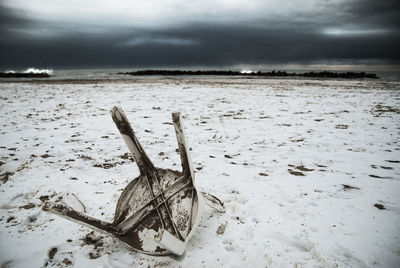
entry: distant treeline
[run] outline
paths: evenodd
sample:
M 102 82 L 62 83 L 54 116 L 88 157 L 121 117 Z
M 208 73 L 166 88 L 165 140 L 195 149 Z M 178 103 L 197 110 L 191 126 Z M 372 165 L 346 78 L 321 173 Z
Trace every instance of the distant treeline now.
M 4 72 L 0 72 L 0 78 L 47 78 L 51 76 L 49 74 L 44 72 L 42 73 L 20 73 Z
M 378 79 L 377 75 L 372 73 L 368 74 L 364 72 L 335 72 L 325 71 L 317 72 L 295 73 L 289 73 L 285 71 L 257 72 L 245 73 L 234 71 L 203 71 L 199 70 L 195 71 L 169 70 L 140 70 L 142 71 L 124 72 L 117 73 L 119 74 L 137 76 L 151 76 L 155 75 L 176 76 L 188 75 L 199 76 L 203 75 L 218 76 L 243 76 L 266 77 L 302 77 L 325 78 L 341 78 L 348 79 L 365 78 Z

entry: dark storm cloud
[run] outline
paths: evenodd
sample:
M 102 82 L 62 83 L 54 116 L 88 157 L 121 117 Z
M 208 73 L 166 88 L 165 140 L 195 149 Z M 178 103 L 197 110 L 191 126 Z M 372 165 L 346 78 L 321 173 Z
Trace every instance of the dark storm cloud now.
M 399 30 L 400 24 L 400 1 L 394 0 L 385 0 L 381 1 L 371 0 L 360 0 L 356 1 L 352 1 L 348 6 L 343 5 L 343 9 L 349 17 L 345 18 L 351 22 L 356 22 L 371 25 L 378 25 L 388 27 L 394 29 Z
M 0 5 L 0 35 L 2 39 L 8 39 L 14 36 L 14 30 L 17 29 L 25 27 L 35 22 L 31 20 L 23 17 L 23 15 L 16 11 L 12 10 L 2 7 L 1 2 Z
M 2 55 L 1 68 L 16 67 L 37 66 L 43 63 L 45 59 L 54 67 L 152 67 L 225 66 L 243 64 L 257 64 L 306 63 L 377 61 L 387 63 L 400 63 L 399 19 L 396 15 L 399 5 L 396 1 L 381 1 L 361 0 L 344 2 L 337 5 L 327 5 L 318 12 L 311 12 L 307 15 L 298 13 L 296 17 L 290 18 L 290 14 L 280 16 L 252 19 L 236 22 L 232 20 L 217 22 L 198 21 L 165 27 L 140 27 L 105 24 L 98 27 L 92 24 L 79 24 L 69 21 L 48 23 L 28 16 L 3 6 L 0 10 L 2 24 L 0 46 Z

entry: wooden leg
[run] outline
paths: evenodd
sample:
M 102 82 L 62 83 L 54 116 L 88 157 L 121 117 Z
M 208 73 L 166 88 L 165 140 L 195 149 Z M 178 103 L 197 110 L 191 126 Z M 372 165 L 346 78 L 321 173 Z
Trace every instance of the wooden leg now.
M 182 124 L 182 120 L 180 112 L 174 112 L 173 114 L 172 112 L 172 117 L 176 135 L 179 148 L 181 161 L 183 172 L 185 174 L 186 174 L 191 177 L 192 182 L 194 186 L 194 174 L 193 167 L 190 155 L 189 149 L 187 146 L 186 138 L 184 132 L 184 128 Z
M 69 207 L 62 204 L 61 204 L 48 201 L 43 204 L 42 210 L 46 211 L 53 212 L 69 219 L 75 221 L 94 227 L 97 229 L 113 234 L 115 233 L 115 231 L 111 224 L 91 217 L 77 211 L 76 211 Z
M 112 118 L 132 154 L 137 164 L 141 174 L 145 174 L 148 173 L 148 170 L 153 170 L 154 166 L 142 147 L 139 142 L 125 114 L 123 110 L 119 107 L 114 107 L 111 111 Z

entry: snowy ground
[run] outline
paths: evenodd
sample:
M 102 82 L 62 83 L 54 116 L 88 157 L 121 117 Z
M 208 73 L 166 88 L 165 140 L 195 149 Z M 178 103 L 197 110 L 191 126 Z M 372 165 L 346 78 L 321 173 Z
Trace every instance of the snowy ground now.
M 40 267 L 45 266 L 74 267 L 176 267 L 397 267 L 400 262 L 400 84 L 395 82 L 373 81 L 349 81 L 226 79 L 161 79 L 154 78 L 108 82 L 1 83 L 0 186 L 0 267 Z M 145 149 L 155 164 L 162 168 L 181 169 L 171 117 L 171 111 L 182 111 L 196 172 L 196 183 L 200 189 L 218 196 L 225 204 L 227 212 L 223 215 L 207 207 L 200 225 L 182 257 L 154 257 L 133 252 L 122 242 L 60 217 L 40 210 L 42 202 L 58 193 L 73 192 L 86 207 L 87 214 L 111 222 L 118 197 L 129 181 L 138 175 L 138 168 L 127 157 L 128 150 L 112 121 L 108 111 L 115 105 L 123 107 Z

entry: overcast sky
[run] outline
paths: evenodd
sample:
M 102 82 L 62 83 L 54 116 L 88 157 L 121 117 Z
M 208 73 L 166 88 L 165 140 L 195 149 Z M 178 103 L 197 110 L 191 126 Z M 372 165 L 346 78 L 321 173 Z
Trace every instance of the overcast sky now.
M 310 64 L 400 64 L 400 1 L 378 0 L 206 0 L 199 1 L 175 0 L 144 0 L 140 1 L 128 0 L 68 0 L 0 0 L 0 68 L 42 67 L 45 59 L 51 67 L 119 67 L 138 68 L 161 67 L 222 67 L 242 65 Z

